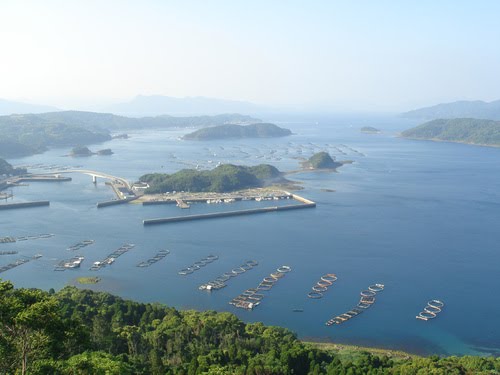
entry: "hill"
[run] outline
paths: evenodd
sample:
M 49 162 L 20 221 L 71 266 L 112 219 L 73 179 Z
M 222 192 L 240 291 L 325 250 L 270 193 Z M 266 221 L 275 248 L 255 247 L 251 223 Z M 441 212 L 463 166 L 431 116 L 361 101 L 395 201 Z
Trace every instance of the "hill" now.
M 484 120 L 478 119 L 465 118 L 461 119 L 440 119 L 431 121 L 411 129 L 405 131 L 401 134 L 403 137 L 415 139 L 445 141 L 466 143 L 478 145 L 495 146 L 500 146 L 500 121 Z
M 472 118 L 496 120 L 500 120 L 500 100 L 491 102 L 477 101 L 458 101 L 456 102 L 439 104 L 434 106 L 413 110 L 402 114 L 402 116 L 408 118 L 432 120 L 433 119 L 460 118 Z
M 147 174 L 141 177 L 139 181 L 148 183 L 151 186 L 144 192 L 147 194 L 153 194 L 177 191 L 202 192 L 227 192 L 256 187 L 260 187 L 271 181 L 285 181 L 281 176 L 281 172 L 273 166 L 264 164 L 251 167 L 239 166 L 228 164 L 224 164 L 208 171 L 200 171 L 192 169 L 185 169 L 170 175 L 166 174 Z
M 287 136 L 293 133 L 288 129 L 282 128 L 270 123 L 258 123 L 244 126 L 238 125 L 223 125 L 214 127 L 210 127 L 197 130 L 184 136 L 183 139 L 190 140 L 206 140 L 238 138 L 266 138 Z
M 20 168 L 16 168 L 12 167 L 12 165 L 5 160 L 0 158 L 0 176 L 3 175 L 9 175 L 7 176 L 14 175 L 18 175 L 23 174 L 27 172 L 26 169 Z
M 305 162 L 303 164 L 304 167 L 312 169 L 334 169 L 338 167 L 342 166 L 342 163 L 337 162 L 331 157 L 329 153 L 325 152 L 318 152 L 312 156 Z
M 110 130 L 133 129 L 187 127 L 196 127 L 220 125 L 230 123 L 240 123 L 257 122 L 261 120 L 247 116 L 236 114 L 225 114 L 214 116 L 180 117 L 163 116 L 138 118 L 131 118 L 105 113 L 74 111 L 63 111 L 38 114 L 0 116 L 0 157 L 16 157 L 30 155 L 45 151 L 48 147 L 86 145 L 111 140 Z
M 35 113 L 39 113 L 55 111 L 57 110 L 57 108 L 49 106 L 42 105 L 38 105 L 15 101 L 6 100 L 4 99 L 0 99 L 0 115 L 20 114 Z
M 252 103 L 247 102 L 201 97 L 189 97 L 181 98 L 158 95 L 145 96 L 143 95 L 138 95 L 130 101 L 107 106 L 103 108 L 105 111 L 117 114 L 132 116 L 154 116 L 166 114 L 171 114 L 185 116 L 201 115 L 202 114 L 214 115 L 220 113 L 233 113 L 237 112 L 244 113 L 253 113 L 260 112 L 263 108 Z
M 362 133 L 377 134 L 382 132 L 378 129 L 374 127 L 368 126 L 364 126 L 366 127 L 362 127 L 360 130 Z
M 244 323 L 231 313 L 180 311 L 160 304 L 140 303 L 123 299 L 106 293 L 67 287 L 58 292 L 49 293 L 36 289 L 16 289 L 9 281 L 0 281 L 0 374 L 101 374 L 118 375 L 141 374 L 228 374 L 243 375 L 278 374 L 490 374 L 500 372 L 500 359 L 492 357 L 452 357 L 440 359 L 437 355 L 427 358 L 378 354 L 372 354 L 365 350 L 351 350 L 344 354 L 336 349 L 324 349 L 299 341 L 295 334 L 285 328 L 266 326 L 261 323 Z

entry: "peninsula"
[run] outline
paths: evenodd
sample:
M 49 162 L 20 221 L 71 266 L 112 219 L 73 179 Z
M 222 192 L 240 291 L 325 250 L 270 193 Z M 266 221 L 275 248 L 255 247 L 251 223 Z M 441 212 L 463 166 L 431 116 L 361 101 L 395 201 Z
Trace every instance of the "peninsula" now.
M 464 143 L 485 146 L 500 146 L 500 121 L 487 120 L 468 118 L 461 118 L 459 119 L 440 119 L 427 122 L 421 125 L 403 132 L 401 136 L 406 138 L 422 140 L 442 141 Z
M 228 139 L 255 138 L 264 138 L 281 137 L 290 135 L 293 133 L 288 129 L 282 128 L 270 123 L 257 123 L 244 126 L 240 125 L 225 125 L 203 128 L 195 131 L 184 136 L 183 139 L 188 140 L 205 140 Z

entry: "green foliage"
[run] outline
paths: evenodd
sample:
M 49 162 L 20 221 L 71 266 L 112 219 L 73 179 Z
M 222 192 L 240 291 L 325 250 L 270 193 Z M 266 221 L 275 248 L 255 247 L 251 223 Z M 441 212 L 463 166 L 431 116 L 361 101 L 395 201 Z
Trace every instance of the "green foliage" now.
M 13 168 L 12 165 L 5 160 L 0 158 L 0 176 L 3 175 L 18 175 L 23 174 L 27 172 L 26 169 L 22 168 Z
M 180 311 L 157 304 L 145 304 L 124 300 L 109 294 L 68 287 L 54 294 L 32 289 L 14 289 L 10 282 L 0 282 L 0 374 L 13 374 L 136 374 L 239 374 L 243 375 L 282 374 L 498 374 L 500 370 L 500 359 L 470 356 L 441 358 L 437 356 L 426 358 L 391 359 L 360 350 L 345 357 L 333 351 L 316 349 L 299 341 L 295 335 L 287 329 L 255 323 L 246 324 L 230 313 Z
M 461 142 L 482 145 L 500 146 L 500 121 L 465 118 L 459 119 L 440 119 L 431 121 L 411 129 L 407 130 L 402 133 L 403 137 L 418 139 L 436 140 L 456 142 Z
M 199 171 L 192 169 L 185 169 L 170 175 L 166 174 L 149 174 L 143 175 L 140 179 L 141 182 L 147 182 L 150 186 L 146 191 L 147 194 L 163 193 L 174 191 L 205 192 L 226 192 L 249 188 L 262 186 L 267 180 L 281 177 L 281 173 L 273 166 L 264 164 L 251 167 L 239 166 L 228 164 L 223 164 L 209 171 Z
M 93 154 L 91 150 L 90 152 L 90 149 L 84 146 L 77 146 L 73 148 L 71 152 L 71 155 L 76 156 L 89 156 Z
M 130 118 L 111 114 L 76 111 L 61 111 L 48 113 L 0 116 L 0 157 L 19 157 L 45 151 L 48 147 L 84 145 L 106 141 L 112 139 L 108 130 L 181 127 L 196 126 L 210 126 L 247 121 L 260 121 L 250 117 L 237 114 L 229 114 L 214 116 L 180 117 L 163 116 L 136 118 Z
M 325 152 L 318 152 L 308 159 L 308 162 L 309 166 L 315 169 L 323 169 L 328 168 L 330 169 L 335 168 L 341 165 L 340 163 L 335 162 L 333 158 L 331 157 L 329 153 Z
M 281 128 L 274 124 L 268 123 L 257 123 L 244 126 L 231 124 L 205 128 L 197 130 L 189 134 L 186 134 L 183 138 L 187 140 L 208 140 L 234 138 L 265 138 L 287 136 L 292 134 L 289 129 Z

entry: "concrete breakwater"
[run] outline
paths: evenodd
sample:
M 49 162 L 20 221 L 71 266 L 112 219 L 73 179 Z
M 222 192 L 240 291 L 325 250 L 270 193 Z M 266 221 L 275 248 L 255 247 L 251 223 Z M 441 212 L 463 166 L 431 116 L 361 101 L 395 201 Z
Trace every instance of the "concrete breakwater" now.
M 24 208 L 35 207 L 44 206 L 48 206 L 50 205 L 50 201 L 35 201 L 31 202 L 22 202 L 16 203 L 0 204 L 0 210 L 13 209 Z
M 165 218 L 147 219 L 143 220 L 143 225 L 148 225 L 168 223 L 176 222 L 197 220 L 217 218 L 226 217 L 246 215 L 265 213 L 289 210 L 308 208 L 313 208 L 317 206 L 313 201 L 312 203 L 298 204 L 294 205 L 280 206 L 276 206 L 241 210 L 235 211 L 231 211 L 211 213 L 194 215 L 189 215 Z
M 110 206 L 127 203 L 134 200 L 138 198 L 137 196 L 132 196 L 134 197 L 130 197 L 122 199 L 117 199 L 108 201 L 100 202 L 96 204 L 97 208 L 101 208 L 105 207 Z

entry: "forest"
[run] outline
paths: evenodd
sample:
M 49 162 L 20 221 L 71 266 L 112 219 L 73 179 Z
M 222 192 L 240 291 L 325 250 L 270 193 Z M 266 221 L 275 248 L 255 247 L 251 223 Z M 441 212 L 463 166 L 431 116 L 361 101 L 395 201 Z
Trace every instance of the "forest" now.
M 156 303 L 140 303 L 122 299 L 107 293 L 65 287 L 61 291 L 15 288 L 10 281 L 0 281 L 0 374 L 7 374 L 243 374 L 248 375 L 277 374 L 491 374 L 500 372 L 500 359 L 489 357 L 424 357 L 391 358 L 362 351 L 353 356 L 342 356 L 331 350 L 322 350 L 302 342 L 288 329 L 255 323 L 245 323 L 230 313 L 182 311 Z

